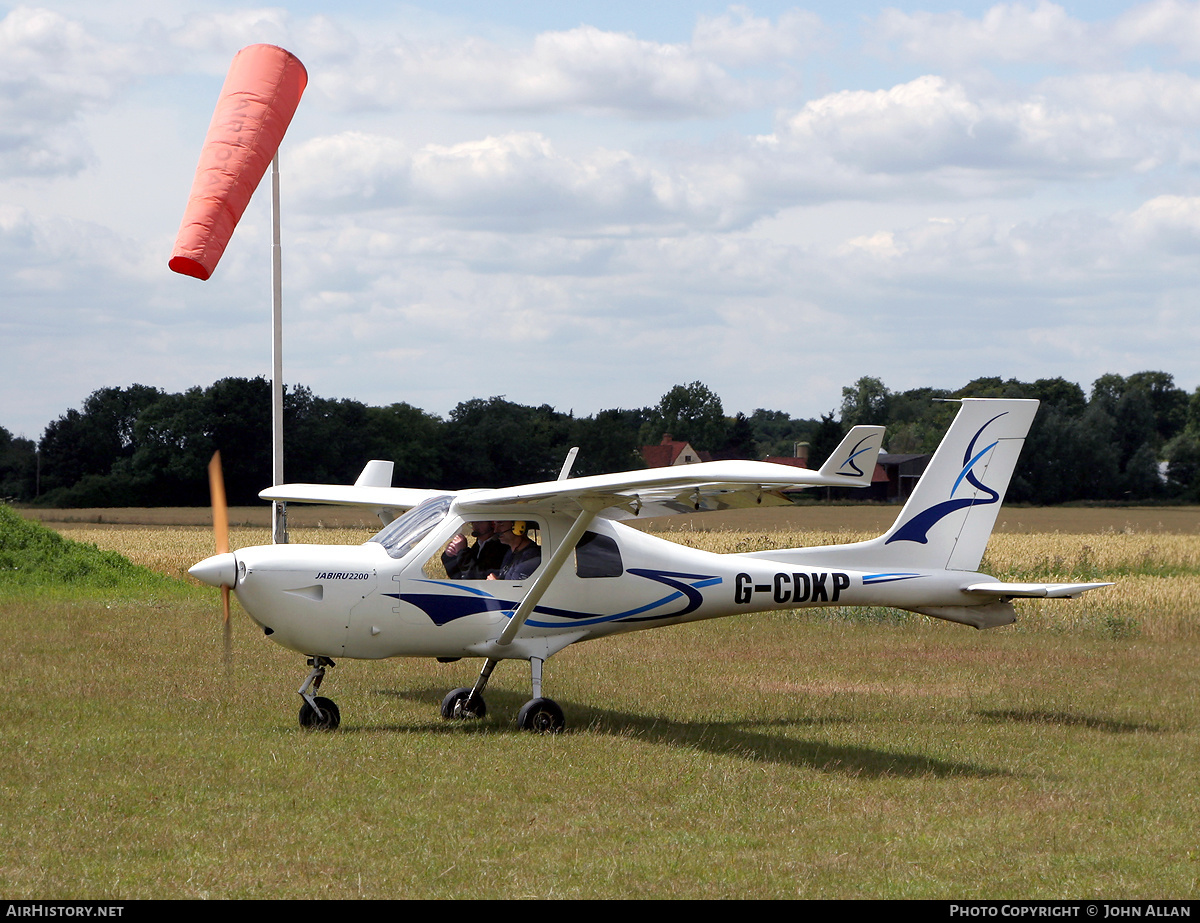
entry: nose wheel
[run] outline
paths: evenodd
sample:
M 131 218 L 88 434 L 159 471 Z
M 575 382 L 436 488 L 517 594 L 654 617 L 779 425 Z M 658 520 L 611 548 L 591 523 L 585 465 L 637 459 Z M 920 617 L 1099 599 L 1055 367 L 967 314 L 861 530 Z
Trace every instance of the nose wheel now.
M 486 716 L 487 708 L 482 696 L 475 694 L 472 688 L 462 687 L 453 690 L 446 695 L 441 704 L 441 714 L 444 719 L 453 720 L 481 719 Z
M 307 660 L 312 669 L 298 691 L 304 701 L 299 712 L 299 723 L 302 728 L 313 730 L 334 731 L 340 724 L 340 711 L 331 699 L 312 694 L 320 687 L 327 667 L 336 666 L 331 659 L 319 656 Z
M 302 704 L 299 714 L 299 723 L 301 727 L 308 729 L 330 731 L 334 730 L 340 725 L 340 713 L 338 708 L 332 700 L 324 697 L 315 697 L 311 706 L 307 700 Z

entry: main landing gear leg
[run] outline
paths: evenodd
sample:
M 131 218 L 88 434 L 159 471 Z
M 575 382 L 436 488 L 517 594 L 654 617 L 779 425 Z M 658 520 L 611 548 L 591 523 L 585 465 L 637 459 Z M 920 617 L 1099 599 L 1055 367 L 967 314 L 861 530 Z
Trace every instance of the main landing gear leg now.
M 446 719 L 461 719 L 482 718 L 486 716 L 486 705 L 481 694 L 486 687 L 491 675 L 499 661 L 490 658 L 487 659 L 473 688 L 462 687 L 451 691 L 443 700 L 441 707 L 442 717 Z
M 298 692 L 304 700 L 299 713 L 299 722 L 302 728 L 331 731 L 336 729 L 340 723 L 340 713 L 335 703 L 327 698 L 312 695 L 319 688 L 327 667 L 336 666 L 331 659 L 319 655 L 306 661 L 312 668 Z
M 562 710 L 553 700 L 542 697 L 542 677 L 543 659 L 532 657 L 530 661 L 533 698 L 522 707 L 518 715 L 518 724 L 521 729 L 542 733 L 556 733 L 562 730 L 565 724 Z

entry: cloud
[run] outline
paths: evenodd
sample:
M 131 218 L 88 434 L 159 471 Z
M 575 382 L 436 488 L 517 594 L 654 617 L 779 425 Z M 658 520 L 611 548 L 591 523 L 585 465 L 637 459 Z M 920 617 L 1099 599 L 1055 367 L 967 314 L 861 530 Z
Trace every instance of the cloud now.
M 209 12 L 187 14 L 182 25 L 167 32 L 172 48 L 227 58 L 246 45 L 263 42 L 288 45 L 294 36 L 287 11 L 279 8 L 252 8 L 213 13 Z
M 816 14 L 799 9 L 783 12 L 776 24 L 764 17 L 755 17 L 746 6 L 734 6 L 724 15 L 713 17 L 699 15 L 691 43 L 693 52 L 725 66 L 737 67 L 760 66 L 764 63 L 778 60 L 796 63 L 802 58 L 822 48 L 828 40 L 825 26 Z
M 542 133 L 517 132 L 456 144 L 412 147 L 398 141 L 356 131 L 311 140 L 294 151 L 292 171 L 301 179 L 302 206 L 314 214 L 335 209 L 375 210 L 390 208 L 414 209 L 447 222 L 483 228 L 501 226 L 518 230 L 563 227 L 586 227 L 596 233 L 640 233 L 644 226 L 681 229 L 685 223 L 707 225 L 721 222 L 720 202 L 673 173 L 626 152 L 598 149 L 579 157 L 564 156 Z
M 1195 123 L 1200 113 L 1200 82 L 1186 75 L 1143 73 L 1052 77 L 1024 94 L 989 95 L 933 74 L 881 91 L 841 91 L 807 103 L 800 111 L 781 116 L 773 133 L 757 139 L 760 164 L 791 165 L 789 172 L 815 191 L 822 186 L 842 197 L 858 192 L 869 199 L 913 189 L 914 181 L 951 195 L 1018 191 L 1036 179 L 1074 182 L 1131 171 L 1144 172 L 1164 164 L 1191 165 L 1196 161 Z
M 266 293 L 268 240 L 264 184 L 210 283 L 171 275 L 164 267 L 205 124 L 232 53 L 251 41 L 280 41 L 304 59 L 313 79 L 284 151 L 284 244 L 287 375 L 325 394 L 388 403 L 401 398 L 443 413 L 461 399 L 505 391 L 511 399 L 593 411 L 618 404 L 642 406 L 677 382 L 703 377 L 734 410 L 772 405 L 808 415 L 834 407 L 846 382 L 871 373 L 894 387 L 961 384 L 979 373 L 1088 380 L 1105 371 L 1194 367 L 1200 211 L 1195 174 L 1200 80 L 1145 64 L 1163 49 L 1194 60 L 1196 3 L 1145 3 L 1107 21 L 1084 23 L 1051 4 L 999 4 L 981 16 L 890 12 L 873 23 L 895 54 L 922 62 L 889 79 L 850 42 L 825 74 L 832 28 L 861 37 L 849 16 L 824 23 L 801 9 L 766 18 L 742 7 L 682 22 L 683 41 L 658 41 L 623 27 L 538 30 L 524 18 L 464 25 L 435 11 L 299 17 L 278 9 L 206 9 L 190 2 L 155 21 L 120 23 L 20 7 L 0 18 L 0 295 L 10 307 L 0 351 L 17 381 L 7 405 L 38 427 L 97 387 L 139 380 L 174 389 L 268 368 Z M 129 158 L 128 137 L 152 124 L 154 141 Z M 496 350 L 520 373 L 497 385 Z M 799 72 L 833 88 L 802 95 Z M 1136 70 L 1111 63 L 1136 50 Z
M 1114 23 L 1111 31 L 1112 41 L 1126 48 L 1148 45 L 1155 45 L 1174 50 L 1180 58 L 1190 61 L 1200 60 L 1200 3 L 1177 0 L 1157 0 L 1150 3 L 1139 5 L 1123 13 Z
M 1075 183 L 1172 166 L 1191 167 L 1198 159 L 1193 127 L 1200 119 L 1200 82 L 1184 75 L 1144 73 L 1054 77 L 1021 94 L 990 95 L 932 74 L 879 91 L 839 91 L 811 101 L 798 111 L 780 113 L 773 134 L 726 140 L 721 146 L 683 148 L 657 155 L 602 148 L 565 154 L 543 132 L 514 132 L 451 144 L 416 145 L 359 131 L 313 138 L 293 151 L 290 169 L 299 178 L 301 206 L 309 215 L 399 209 L 428 216 L 440 226 L 530 232 L 540 229 L 612 236 L 682 233 L 739 228 L 793 205 L 841 200 L 959 199 L 977 195 L 1027 194 L 1044 181 Z
M 735 15 L 699 20 L 692 43 L 661 43 L 584 24 L 571 30 L 539 32 L 527 47 L 512 47 L 469 36 L 434 42 L 402 36 L 389 44 L 363 43 L 352 59 L 345 56 L 333 63 L 316 62 L 323 93 L 334 107 L 352 109 L 408 108 L 479 112 L 583 112 L 630 118 L 689 118 L 718 116 L 773 102 L 794 82 L 789 78 L 773 82 L 743 78 L 727 69 L 786 61 L 791 64 L 813 45 L 819 22 L 812 14 L 790 13 L 774 24 L 741 11 Z
M 136 69 L 129 47 L 100 40 L 79 24 L 49 10 L 17 7 L 0 20 L 0 177 L 72 174 L 83 168 L 91 156 L 91 148 L 76 123 L 86 110 L 111 100 L 128 81 Z
M 1149 200 L 1131 213 L 1125 221 L 1125 226 L 1129 239 L 1141 249 L 1151 252 L 1158 250 L 1173 254 L 1184 255 L 1193 261 L 1200 249 L 1200 197 L 1173 195 L 1162 195 Z
M 1070 16 L 1061 6 L 1042 0 L 1033 8 L 1021 3 L 1002 3 L 989 8 L 980 19 L 973 19 L 960 12 L 932 13 L 921 11 L 909 13 L 894 9 L 885 10 L 869 29 L 873 41 L 898 46 L 905 58 L 957 67 L 988 62 L 1079 63 L 1095 61 L 1105 52 L 1095 28 Z
M 802 353 L 806 388 L 818 379 L 842 386 L 859 374 L 879 374 L 891 387 L 956 386 L 983 373 L 1035 378 L 1060 374 L 1083 381 L 1154 354 L 1154 367 L 1183 368 L 1200 335 L 1186 311 L 1175 321 L 1176 336 L 1166 344 L 1154 325 L 1200 285 L 1194 250 L 1200 243 L 1200 200 L 1157 196 L 1131 212 L 1065 211 L 1014 223 L 984 212 L 957 218 L 939 217 L 804 246 L 727 233 L 600 240 L 553 233 L 519 236 L 494 231 L 430 230 L 421 219 L 403 224 L 373 214 L 305 234 L 304 248 L 329 258 L 307 263 L 303 279 L 292 278 L 305 303 L 293 337 L 314 371 L 331 362 L 387 365 L 406 388 L 426 389 L 417 371 L 455 355 L 456 398 L 488 392 L 494 369 L 476 374 L 470 357 L 502 350 L 513 364 L 537 369 L 536 381 L 556 381 L 555 401 L 588 413 L 622 398 L 589 396 L 581 383 L 604 373 L 592 366 L 653 350 L 656 373 L 668 379 L 642 385 L 652 397 L 697 367 L 733 409 L 790 405 L 787 389 Z M 511 399 L 535 400 L 536 383 L 506 380 Z M 1163 248 L 1165 234 L 1176 249 Z
M 886 10 L 868 27 L 869 42 L 897 51 L 902 58 L 953 68 L 973 68 L 996 63 L 1046 65 L 1091 68 L 1112 63 L 1136 50 L 1167 49 L 1180 61 L 1200 61 L 1200 3 L 1181 0 L 1157 0 L 1132 7 L 1111 20 L 1087 21 L 1070 16 L 1062 6 L 1042 0 L 1034 5 L 1004 2 L 988 8 L 980 18 L 971 18 L 960 12 L 936 13 Z

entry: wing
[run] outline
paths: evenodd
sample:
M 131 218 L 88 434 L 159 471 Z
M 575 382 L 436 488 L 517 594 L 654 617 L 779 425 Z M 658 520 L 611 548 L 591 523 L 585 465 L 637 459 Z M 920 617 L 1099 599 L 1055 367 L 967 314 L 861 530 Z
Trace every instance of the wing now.
M 880 426 L 854 426 L 820 470 L 756 461 L 721 461 L 566 479 L 516 487 L 460 493 L 457 509 L 484 519 L 492 510 L 522 504 L 553 512 L 575 513 L 586 507 L 602 510 L 601 515 L 612 519 L 761 506 L 792 505 L 784 492 L 813 487 L 869 487 L 885 429 Z
M 370 509 L 387 509 L 404 512 L 431 497 L 448 495 L 449 491 L 403 488 L 292 483 L 268 488 L 260 492 L 260 498 L 271 501 L 292 502 L 354 506 Z
M 278 485 L 261 491 L 259 497 L 265 500 L 280 502 L 295 502 L 351 506 L 372 510 L 386 524 L 398 515 L 434 496 L 442 496 L 453 492 L 423 489 L 389 487 L 394 469 L 391 461 L 372 460 L 367 463 L 354 485 L 332 485 L 301 483 Z
M 457 509 L 470 518 L 488 518 L 494 511 L 520 504 L 553 512 L 579 513 L 585 506 L 613 519 L 676 513 L 792 504 L 784 492 L 812 487 L 869 487 L 882 440 L 883 426 L 855 426 L 819 470 L 754 461 L 721 461 L 559 480 L 517 487 L 459 492 Z M 390 487 L 392 463 L 374 460 L 365 467 L 354 485 L 287 484 L 264 489 L 259 496 L 264 500 L 357 506 L 377 512 L 383 521 L 432 497 L 454 492 Z
M 817 486 L 852 486 L 846 477 L 801 468 L 754 461 L 720 461 L 673 467 L 576 478 L 517 487 L 459 493 L 456 508 L 469 517 L 486 518 L 493 512 L 519 504 L 552 512 L 577 513 L 586 507 L 600 508 L 609 519 L 768 505 L 791 505 L 784 491 Z

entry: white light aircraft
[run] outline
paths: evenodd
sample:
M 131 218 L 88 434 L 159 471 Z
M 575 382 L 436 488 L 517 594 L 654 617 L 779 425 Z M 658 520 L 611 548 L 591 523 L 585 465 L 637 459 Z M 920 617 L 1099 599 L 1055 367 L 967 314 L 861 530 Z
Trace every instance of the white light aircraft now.
M 473 686 L 453 689 L 440 708 L 448 720 L 484 717 L 483 691 L 500 660 L 523 660 L 531 663 L 532 697 L 519 711 L 518 726 L 535 731 L 558 731 L 565 724 L 560 706 L 542 695 L 543 662 L 571 644 L 615 634 L 751 612 L 827 606 L 888 606 L 985 629 L 1015 621 L 1013 597 L 1071 597 L 1108 584 L 1004 583 L 977 571 L 1038 401 L 966 399 L 923 476 L 892 527 L 877 539 L 851 544 L 731 554 L 692 549 L 624 525 L 620 520 L 673 512 L 788 504 L 784 491 L 819 486 L 869 486 L 884 428 L 855 426 L 819 471 L 750 461 L 717 462 L 576 478 L 569 477 L 570 457 L 558 481 L 516 487 L 445 492 L 390 487 L 392 463 L 371 460 L 354 486 L 291 484 L 262 491 L 265 500 L 344 504 L 374 509 L 387 525 L 361 546 L 276 544 L 229 551 L 225 525 L 217 525 L 218 553 L 189 570 L 202 582 L 235 592 L 242 606 L 271 640 L 306 656 L 311 669 L 301 687 L 300 725 L 331 730 L 341 722 L 336 704 L 315 694 L 334 658 L 432 657 L 442 661 L 482 657 L 483 667 Z M 531 563 L 525 569 L 447 576 L 443 553 L 470 522 L 499 521 L 509 544 Z M 214 523 L 222 517 L 223 499 L 214 498 Z

